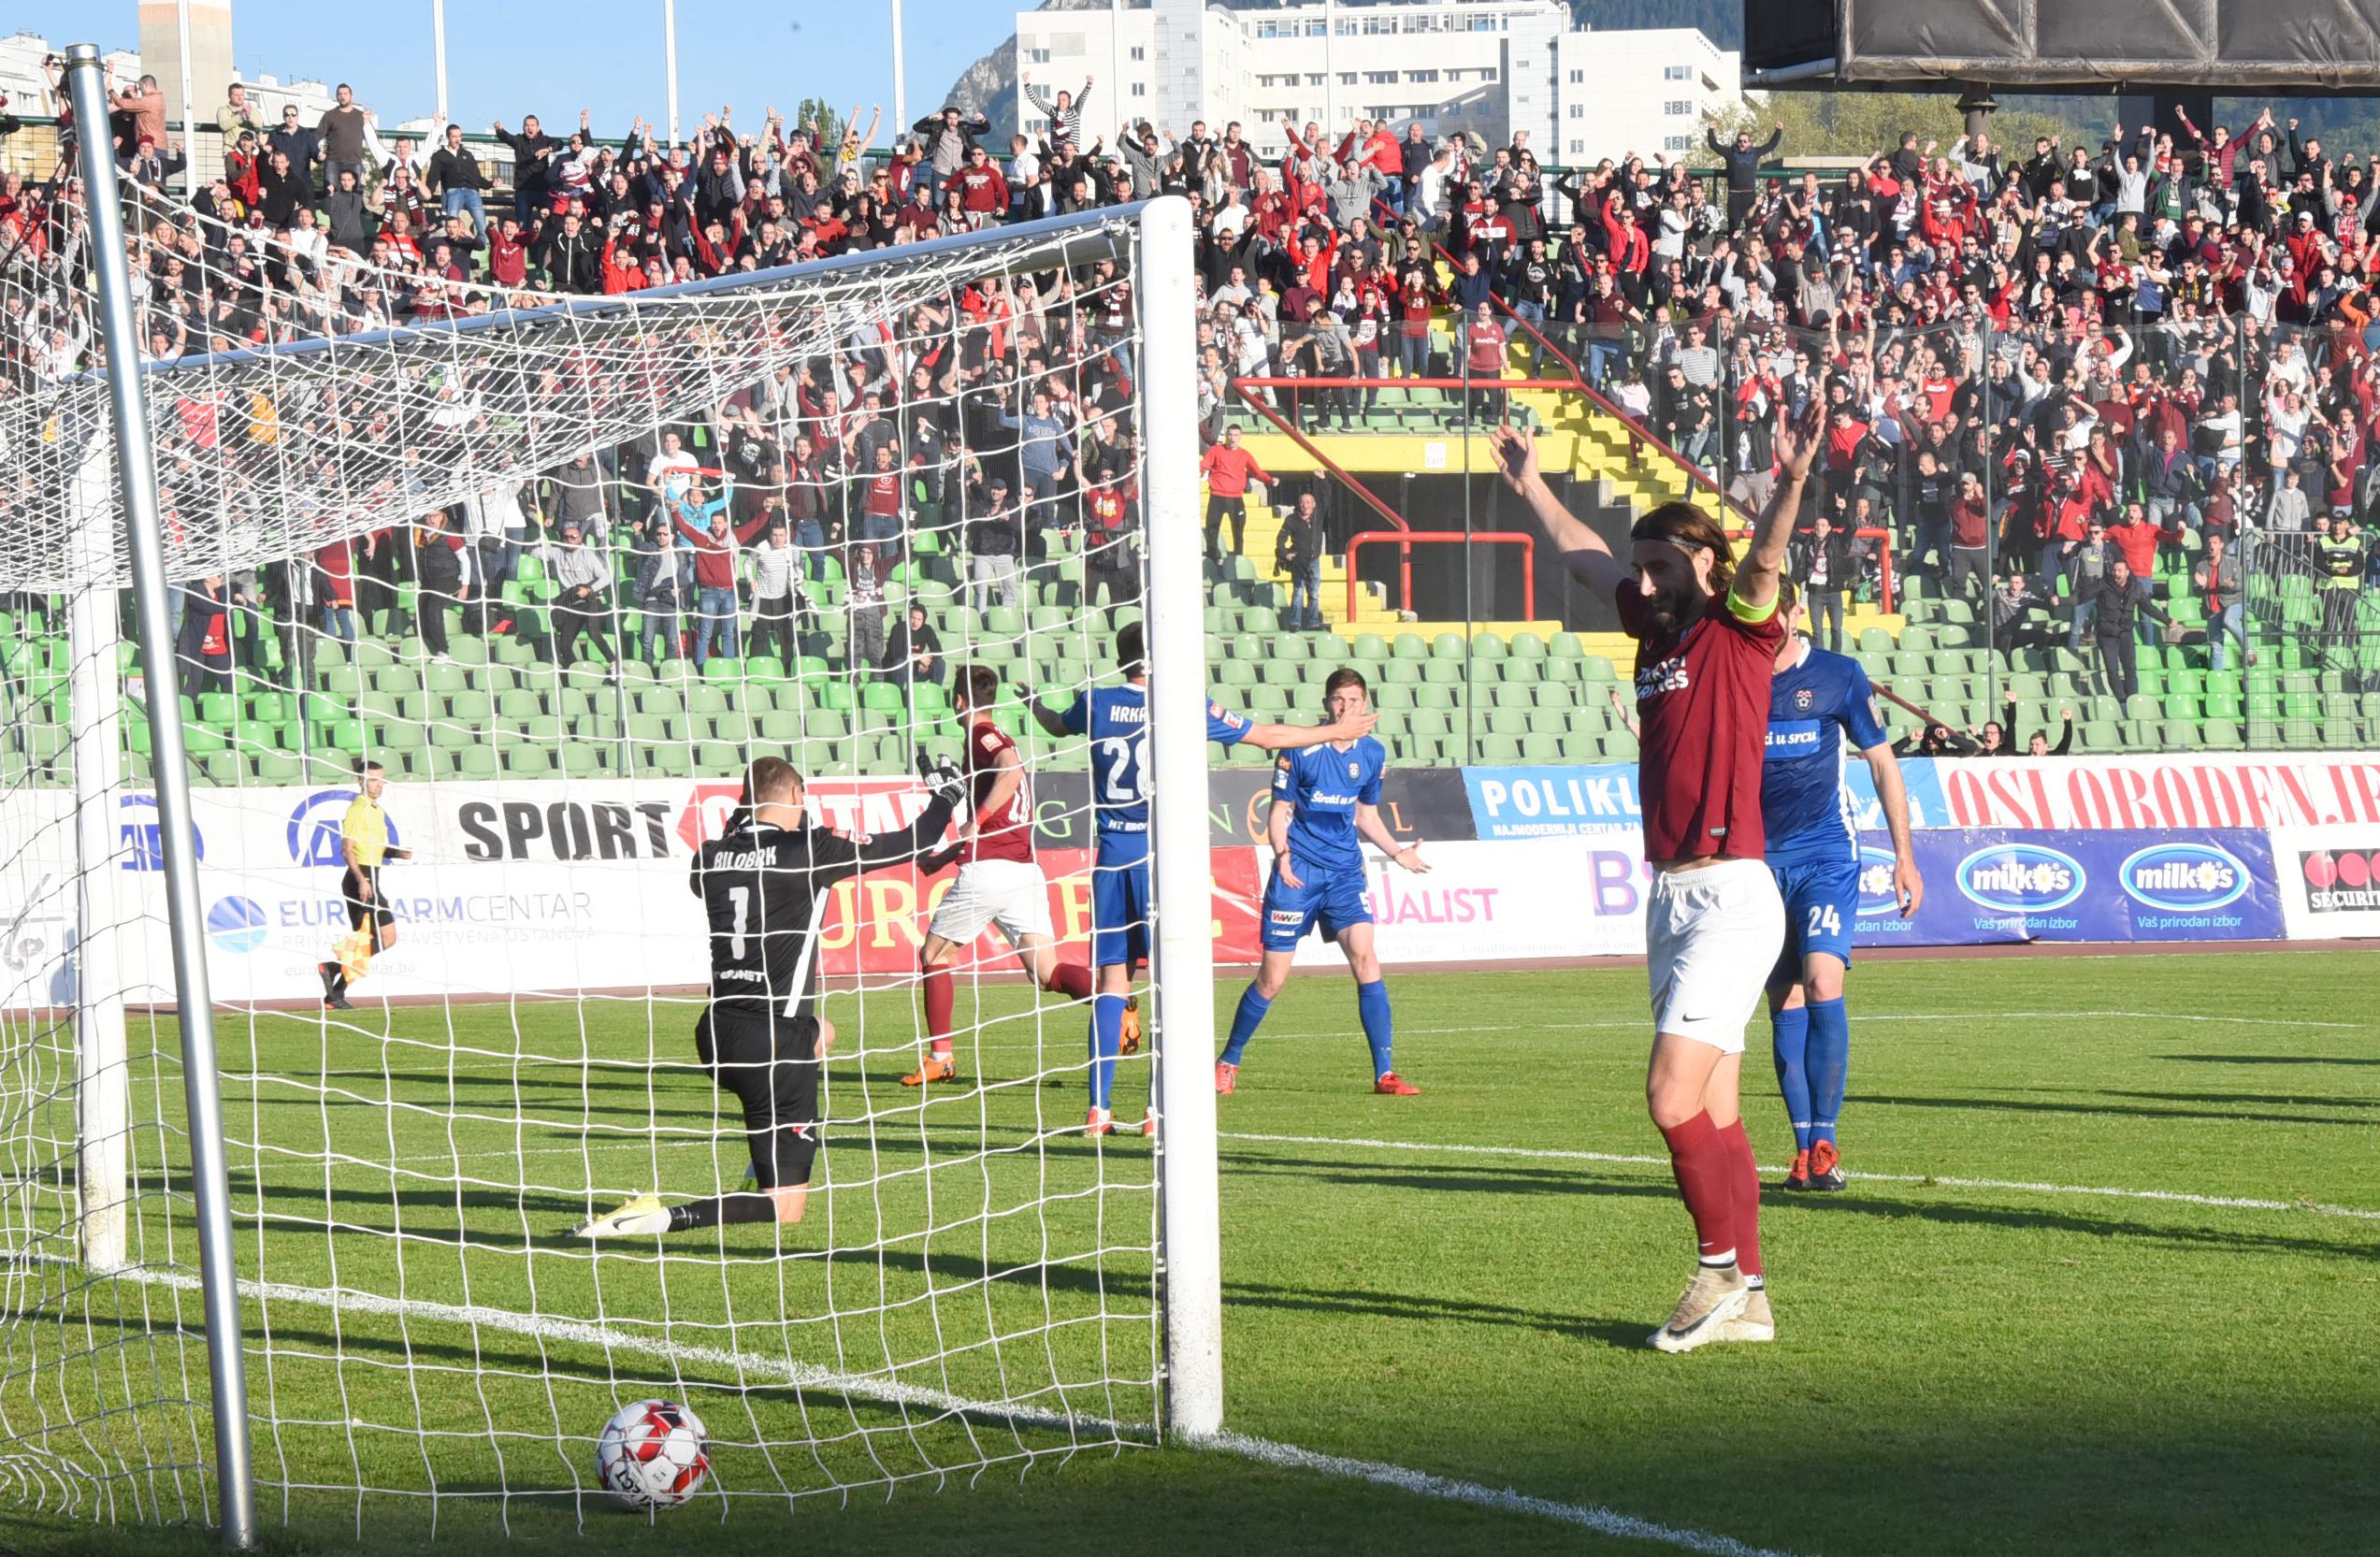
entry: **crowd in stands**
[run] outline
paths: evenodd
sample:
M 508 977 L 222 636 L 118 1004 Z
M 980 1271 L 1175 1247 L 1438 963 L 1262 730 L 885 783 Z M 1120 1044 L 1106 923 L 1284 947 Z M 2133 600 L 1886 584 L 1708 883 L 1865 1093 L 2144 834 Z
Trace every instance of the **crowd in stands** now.
M 2358 672 L 2359 603 L 2380 561 L 2365 526 L 2380 478 L 2380 310 L 2370 282 L 2380 242 L 2379 167 L 2262 115 L 2243 126 L 2120 125 L 2100 145 L 2004 148 L 1981 133 L 1942 148 L 1909 135 L 1843 176 L 1763 174 L 1782 135 L 1709 135 L 1717 173 L 1634 155 L 1550 176 L 1531 148 L 1363 121 L 1339 139 L 1291 123 L 1285 158 L 1261 159 L 1238 124 L 1133 125 L 1116 145 L 1084 138 L 1086 99 L 1025 81 L 1049 131 L 997 143 L 986 120 L 945 107 L 872 154 L 873 134 L 707 114 L 685 145 L 663 145 L 642 119 L 616 143 L 527 118 L 494 130 L 511 156 L 510 192 L 455 125 L 432 148 L 384 135 L 345 87 L 317 123 L 256 124 L 236 94 L 218 115 L 228 164 L 186 210 L 158 195 L 177 159 L 151 81 L 122 99 L 109 127 L 126 172 L 150 189 L 137 244 L 151 351 L 162 357 L 480 310 L 555 295 L 613 295 L 1179 193 L 1195 206 L 1209 552 L 1243 547 L 1246 496 L 1269 479 L 1229 428 L 1235 379 L 1313 380 L 1286 401 L 1302 421 L 1348 427 L 1387 380 L 1439 380 L 1449 419 L 1496 420 L 1515 378 L 1565 382 L 1746 508 L 1766 498 L 1776 416 L 1822 397 L 1831 433 L 1796 564 L 1825 639 L 1839 642 L 1845 598 L 1873 590 L 1884 567 L 1933 578 L 2012 630 L 2051 608 L 2074 648 L 2097 642 L 2108 689 L 2123 697 L 2131 648 L 2161 624 L 2154 578 L 2199 596 L 2215 669 L 2249 655 L 2245 609 L 2257 570 L 2301 573 L 2320 591 L 2319 633 Z M 977 604 L 1016 604 L 1018 564 L 1058 530 L 1114 560 L 1111 594 L 1136 569 L 1099 526 L 1126 513 L 1136 470 L 1130 279 L 1099 270 L 993 280 L 913 319 L 914 338 L 825 358 L 720 412 L 702 468 L 668 438 L 529 479 L 411 538 L 368 540 L 313 581 L 327 625 L 409 569 L 489 609 L 511 558 L 541 549 L 570 593 L 553 613 L 550 651 L 566 661 L 633 602 L 647 653 L 736 652 L 738 636 L 797 644 L 830 554 L 857 603 L 844 651 L 871 660 L 892 650 L 865 598 L 915 548 L 919 521 L 945 527 Z M 27 383 L 88 362 L 91 332 L 70 298 L 78 218 L 57 191 L 10 180 L 0 197 L 13 306 L 32 311 L 10 379 Z M 1320 625 L 1309 575 L 1331 537 L 1285 529 L 1279 563 L 1304 581 L 1291 625 Z M 627 582 L 574 559 L 574 545 L 636 553 Z

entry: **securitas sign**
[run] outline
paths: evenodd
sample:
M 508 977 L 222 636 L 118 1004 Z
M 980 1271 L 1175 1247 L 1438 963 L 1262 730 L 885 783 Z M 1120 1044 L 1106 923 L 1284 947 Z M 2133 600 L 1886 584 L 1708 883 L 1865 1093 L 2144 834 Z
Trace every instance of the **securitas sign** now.
M 2351 849 L 2301 851 L 2296 863 L 2305 881 L 2307 911 L 2318 914 L 2380 911 L 2380 849 Z

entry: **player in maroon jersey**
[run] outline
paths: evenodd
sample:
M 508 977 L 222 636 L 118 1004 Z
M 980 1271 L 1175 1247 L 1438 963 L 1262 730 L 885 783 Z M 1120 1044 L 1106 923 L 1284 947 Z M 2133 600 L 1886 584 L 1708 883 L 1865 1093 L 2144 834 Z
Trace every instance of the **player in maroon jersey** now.
M 997 925 L 1037 986 L 1077 1001 L 1089 1001 L 1094 989 L 1089 967 L 1060 963 L 1055 947 L 1046 881 L 1032 851 L 1031 787 L 1017 745 L 988 716 L 1000 692 L 999 677 L 989 667 L 976 665 L 964 670 L 955 690 L 955 707 L 967 727 L 966 768 L 974 806 L 959 827 L 954 849 L 919 862 L 928 874 L 940 869 L 955 854 L 962 864 L 930 923 L 920 954 L 926 1025 L 930 1049 L 918 1070 L 902 1077 L 902 1085 L 917 1087 L 957 1079 L 951 1028 L 955 997 L 951 966 L 960 949 L 972 944 L 988 925 Z
M 1713 1340 L 1772 1340 L 1775 1328 L 1759 1255 L 1757 1168 L 1739 1116 L 1738 1086 L 1745 1031 L 1783 939 L 1783 906 L 1764 858 L 1761 779 L 1774 660 L 1789 625 L 1781 604 L 1781 571 L 1812 455 L 1824 441 L 1823 407 L 1815 396 L 1801 416 L 1777 429 L 1779 480 L 1738 566 L 1717 520 L 1684 501 L 1660 505 L 1636 522 L 1624 563 L 1594 530 L 1565 511 L 1541 477 L 1533 440 L 1507 425 L 1492 436 L 1509 485 L 1527 502 L 1577 578 L 1615 601 L 1623 627 L 1639 642 L 1636 670 L 1645 854 L 1655 873 L 1648 902 L 1648 961 L 1655 1031 L 1647 1077 L 1648 1108 L 1668 1145 L 1680 1191 L 1695 1226 L 1701 1263 L 1669 1321 L 1648 1338 L 1657 1350 L 1685 1351 Z

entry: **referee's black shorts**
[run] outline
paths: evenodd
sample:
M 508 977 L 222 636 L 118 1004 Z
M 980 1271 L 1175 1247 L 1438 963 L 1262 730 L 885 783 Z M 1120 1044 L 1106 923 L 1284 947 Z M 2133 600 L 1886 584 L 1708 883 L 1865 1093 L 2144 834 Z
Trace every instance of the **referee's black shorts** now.
M 379 868 L 349 865 L 342 875 L 342 893 L 347 908 L 352 930 L 361 930 L 367 924 L 383 926 L 394 923 L 396 916 L 388 905 L 381 885 Z M 364 886 L 369 886 L 370 895 L 368 901 L 361 894 Z
M 752 1164 L 762 1189 L 808 1184 L 818 1147 L 818 1108 L 821 1065 L 816 1054 L 819 1028 L 815 1016 L 784 1017 L 769 1003 L 713 1003 L 699 1020 L 696 1033 L 699 1060 L 717 1086 L 734 1094 L 742 1104 Z

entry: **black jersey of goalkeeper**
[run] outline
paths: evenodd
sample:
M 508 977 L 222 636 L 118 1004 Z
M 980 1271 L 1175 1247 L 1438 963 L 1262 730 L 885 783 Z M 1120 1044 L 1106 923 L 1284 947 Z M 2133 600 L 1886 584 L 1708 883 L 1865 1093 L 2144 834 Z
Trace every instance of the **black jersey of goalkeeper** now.
M 905 861 L 939 838 L 949 823 L 950 804 L 937 797 L 907 829 L 859 842 L 816 827 L 794 830 L 757 822 L 702 844 L 691 863 L 690 888 L 704 902 L 710 947 L 710 996 L 714 1004 L 799 1018 L 813 1015 L 818 945 L 829 896 L 835 884 L 876 866 Z

